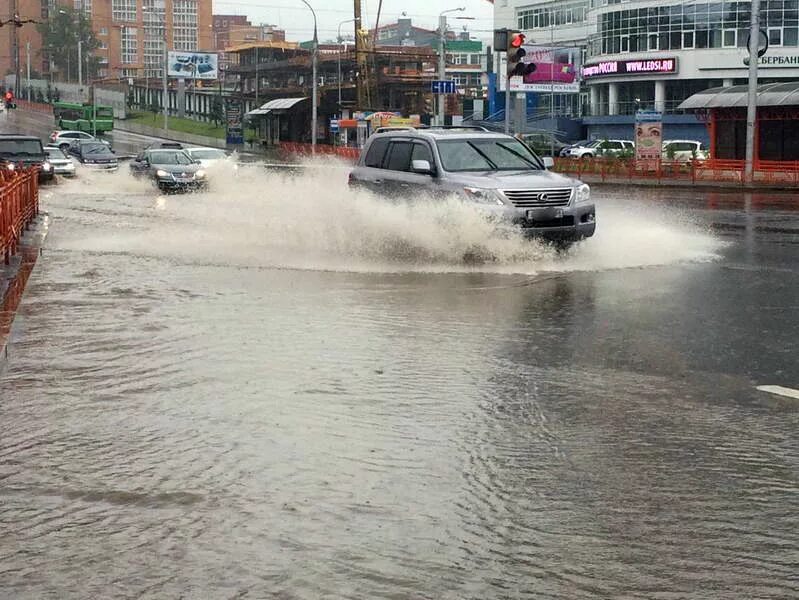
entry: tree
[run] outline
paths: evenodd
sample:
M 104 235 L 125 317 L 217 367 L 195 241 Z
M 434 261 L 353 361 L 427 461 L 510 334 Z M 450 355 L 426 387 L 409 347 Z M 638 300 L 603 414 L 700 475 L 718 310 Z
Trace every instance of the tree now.
M 209 115 L 210 119 L 213 121 L 215 126 L 218 126 L 220 122 L 224 122 L 224 110 L 222 100 L 219 96 L 214 96 L 211 103 Z
M 43 52 L 50 56 L 56 68 L 61 72 L 69 75 L 70 79 L 77 80 L 78 48 L 77 42 L 81 40 L 84 72 L 87 79 L 95 77 L 99 66 L 99 59 L 92 56 L 92 52 L 99 48 L 100 44 L 93 32 L 91 22 L 83 12 L 67 8 L 62 8 L 52 14 L 48 20 L 38 25 L 37 28 L 42 37 Z

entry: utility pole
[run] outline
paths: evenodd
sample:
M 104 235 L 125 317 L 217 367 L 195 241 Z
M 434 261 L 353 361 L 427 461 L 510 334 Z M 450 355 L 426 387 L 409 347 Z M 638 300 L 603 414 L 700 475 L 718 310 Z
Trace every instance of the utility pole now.
M 79 39 L 77 43 L 78 63 L 78 81 L 79 87 L 82 87 L 83 82 L 82 73 L 82 40 Z
M 354 0 L 354 12 L 355 46 L 356 63 L 357 69 L 356 86 L 357 110 L 363 110 L 368 108 L 367 93 L 368 78 L 367 69 L 367 60 L 364 45 L 364 38 L 360 34 L 362 12 L 361 11 L 361 0 Z
M 30 58 L 31 60 L 30 51 L 30 43 L 28 40 L 26 43 L 26 97 L 29 102 L 31 101 L 31 69 Z
M 19 42 L 18 29 L 15 23 L 11 22 L 11 55 L 14 62 L 15 82 L 15 94 L 19 96 L 20 78 Z M 10 5 L 10 10 L 9 19 L 13 21 L 17 16 L 17 0 L 11 0 Z
M 444 81 L 446 76 L 445 42 L 446 22 L 446 16 L 442 13 L 439 17 L 439 52 L 438 77 L 440 81 Z M 445 125 L 445 94 L 438 94 L 438 108 L 437 125 L 441 126 Z
M 260 47 L 256 46 L 255 51 L 255 108 L 258 108 L 260 106 L 259 101 L 259 48 Z
M 751 0 L 751 24 L 749 46 L 748 94 L 746 130 L 745 179 L 747 183 L 753 181 L 754 165 L 755 131 L 757 108 L 758 50 L 760 35 L 760 0 Z

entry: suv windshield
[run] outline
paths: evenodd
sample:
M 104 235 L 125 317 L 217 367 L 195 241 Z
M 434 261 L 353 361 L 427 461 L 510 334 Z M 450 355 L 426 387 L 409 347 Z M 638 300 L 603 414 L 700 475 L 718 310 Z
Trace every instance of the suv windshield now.
M 53 160 L 54 159 L 65 159 L 66 155 L 62 151 L 60 148 L 51 148 L 49 147 L 44 149 L 49 159 Z
M 158 151 L 150 153 L 150 162 L 154 164 L 173 164 L 186 165 L 193 164 L 192 160 L 184 151 Z
M 38 140 L 4 139 L 0 138 L 0 154 L 7 156 L 14 156 L 35 155 L 39 156 L 44 154 L 41 144 Z
M 539 160 L 525 145 L 514 139 L 501 138 L 491 139 L 469 139 L 438 141 L 437 145 L 444 170 L 452 172 L 467 171 L 519 170 L 541 170 L 542 166 Z
M 85 154 L 110 154 L 110 151 L 105 144 L 98 142 L 94 142 L 92 143 L 85 143 L 81 145 L 81 152 Z

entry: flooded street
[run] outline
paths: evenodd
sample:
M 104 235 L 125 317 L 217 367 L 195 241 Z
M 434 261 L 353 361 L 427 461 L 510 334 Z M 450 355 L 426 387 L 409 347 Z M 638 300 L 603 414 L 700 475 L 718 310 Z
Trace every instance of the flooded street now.
M 472 209 L 456 203 L 391 204 L 346 191 L 346 172 L 328 165 L 296 178 L 244 168 L 238 178 L 218 173 L 208 194 L 162 196 L 126 175 L 85 177 L 43 190 L 42 208 L 50 214 L 49 235 L 27 288 L 0 373 L 0 598 L 376 599 L 787 598 L 799 596 L 799 402 L 758 391 L 759 384 L 798 387 L 799 200 L 785 195 L 597 187 L 597 236 L 563 255 L 490 226 Z

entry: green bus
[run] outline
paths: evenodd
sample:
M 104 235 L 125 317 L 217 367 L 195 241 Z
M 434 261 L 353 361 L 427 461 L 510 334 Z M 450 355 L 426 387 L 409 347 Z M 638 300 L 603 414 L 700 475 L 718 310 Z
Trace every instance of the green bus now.
M 113 130 L 114 118 L 113 108 L 108 106 L 63 102 L 58 101 L 53 104 L 53 111 L 56 125 L 60 129 L 81 131 L 94 134 L 100 134 Z

